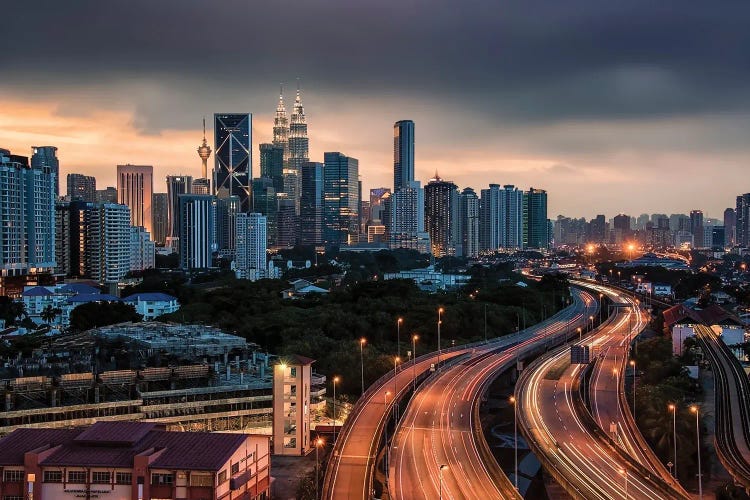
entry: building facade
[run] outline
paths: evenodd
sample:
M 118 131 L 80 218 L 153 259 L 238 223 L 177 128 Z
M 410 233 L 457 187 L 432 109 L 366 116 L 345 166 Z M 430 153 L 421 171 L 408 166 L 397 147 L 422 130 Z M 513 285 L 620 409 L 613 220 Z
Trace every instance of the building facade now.
M 185 270 L 206 269 L 212 266 L 215 243 L 216 202 L 214 197 L 209 195 L 180 195 L 179 200 L 179 253 L 180 267 Z
M 81 238 L 85 243 L 85 261 L 84 265 L 86 276 L 100 283 L 117 283 L 130 271 L 131 259 L 131 217 L 129 208 L 125 205 L 104 203 L 95 205 L 84 213 L 84 224 Z
M 57 157 L 57 147 L 53 146 L 32 146 L 31 168 L 41 170 L 47 170 L 54 175 L 53 191 L 55 200 L 59 197 L 59 160 Z
M 117 185 L 118 203 L 126 206 L 130 209 L 131 225 L 144 227 L 149 234 L 153 233 L 152 199 L 153 189 L 153 166 L 117 165 Z
M 549 248 L 550 241 L 549 222 L 547 215 L 547 192 L 544 190 L 530 188 L 528 192 L 524 192 L 523 202 L 524 214 L 524 248 L 544 249 Z
M 192 193 L 192 182 L 193 180 L 191 176 L 167 176 L 166 181 L 168 201 L 167 212 L 167 218 L 169 227 L 167 238 L 167 246 L 174 248 L 178 248 L 179 220 L 178 221 L 179 207 L 179 196 Z
M 151 240 L 149 233 L 142 227 L 138 226 L 130 226 L 130 271 L 142 271 L 147 269 L 151 269 L 155 267 L 155 242 Z
M 289 153 L 288 162 L 288 171 L 294 175 L 296 179 L 296 184 L 294 187 L 294 192 L 290 194 L 295 201 L 297 214 L 300 210 L 301 196 L 301 175 L 302 166 L 309 161 L 309 143 L 307 123 L 304 108 L 301 102 L 301 93 L 298 87 L 293 110 L 290 121 L 288 140 L 288 149 Z
M 215 156 L 215 165 L 213 174 L 214 194 L 220 198 L 226 198 L 230 196 L 237 196 L 240 201 L 240 210 L 244 212 L 250 211 L 251 205 L 252 151 L 252 114 L 247 113 L 239 114 L 214 114 Z
M 96 202 L 96 177 L 73 173 L 69 173 L 67 176 L 67 196 L 70 201 L 79 200 L 87 202 Z
M 235 271 L 238 279 L 247 279 L 253 281 L 267 277 L 267 220 L 265 216 L 259 213 L 239 213 L 236 219 L 237 247 L 235 265 Z
M 457 206 L 457 186 L 452 182 L 441 179 L 436 172 L 435 177 L 428 182 L 424 189 L 425 209 L 424 207 L 425 226 L 430 237 L 432 248 L 432 254 L 436 257 L 442 257 L 448 255 L 455 255 L 455 248 L 457 237 L 456 232 Z
M 348 243 L 350 238 L 358 236 L 358 218 L 359 200 L 358 189 L 359 167 L 358 160 L 336 152 L 325 152 L 324 157 L 324 237 L 325 243 L 335 246 Z
M 315 162 L 307 162 L 301 165 L 301 182 L 300 219 L 300 242 L 304 245 L 318 246 L 324 244 L 323 233 L 323 222 L 324 188 L 325 180 L 323 163 Z
M 153 241 L 157 244 L 162 246 L 165 245 L 169 232 L 169 198 L 168 193 L 154 193 L 152 198 L 153 202 L 153 224 L 154 228 Z
M 310 400 L 310 391 L 313 359 L 300 356 L 291 356 L 274 365 L 273 376 L 273 396 L 274 412 L 273 437 L 274 446 L 273 453 L 277 455 L 289 455 L 298 456 L 306 454 L 313 449 L 309 438 L 311 417 Z
M 259 145 L 260 157 L 260 176 L 271 179 L 273 187 L 276 192 L 283 192 L 284 188 L 283 170 L 284 160 L 284 147 L 271 143 L 264 143 Z
M 458 196 L 458 209 L 457 226 L 456 230 L 458 237 L 458 242 L 456 254 L 457 256 L 473 258 L 479 256 L 479 233 L 480 223 L 479 200 L 475 192 L 472 188 L 466 187 Z

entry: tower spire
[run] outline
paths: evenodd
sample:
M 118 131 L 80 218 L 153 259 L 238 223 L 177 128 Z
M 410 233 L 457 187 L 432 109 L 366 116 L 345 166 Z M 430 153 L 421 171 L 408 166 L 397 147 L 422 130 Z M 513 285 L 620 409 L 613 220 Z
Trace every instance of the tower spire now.
M 205 115 L 203 118 L 203 138 L 201 146 L 197 150 L 202 162 L 202 178 L 207 180 L 207 161 L 210 156 L 211 152 L 211 148 L 207 143 L 205 129 Z

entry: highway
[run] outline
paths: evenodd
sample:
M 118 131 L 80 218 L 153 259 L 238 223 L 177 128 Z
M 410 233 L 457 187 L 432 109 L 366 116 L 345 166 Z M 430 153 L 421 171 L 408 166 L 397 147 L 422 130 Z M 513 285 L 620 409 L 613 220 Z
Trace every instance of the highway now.
M 642 454 L 635 435 L 637 431 L 626 429 L 633 424 L 623 413 L 628 411 L 616 396 L 621 387 L 622 380 L 612 374 L 612 367 L 624 367 L 625 338 L 621 330 L 629 331 L 629 325 L 643 326 L 629 316 L 634 313 L 632 307 L 617 307 L 617 312 L 605 326 L 596 331 L 592 337 L 576 343 L 597 345 L 606 355 L 593 369 L 592 406 L 605 430 L 599 427 L 596 420 L 586 408 L 580 396 L 580 386 L 585 365 L 571 365 L 569 347 L 561 348 L 538 360 L 524 371 L 516 386 L 519 426 L 534 452 L 549 472 L 574 498 L 597 499 L 627 499 L 686 498 L 683 490 L 659 478 Z M 608 440 L 609 425 L 614 417 L 618 423 L 617 441 Z M 628 302 L 624 298 L 614 297 L 617 302 Z
M 497 464 L 488 447 L 483 451 L 482 444 L 486 446 L 477 417 L 478 401 L 486 386 L 504 369 L 513 365 L 519 356 L 558 335 L 562 342 L 568 332 L 574 333 L 578 326 L 585 327 L 589 314 L 596 314 L 598 304 L 589 293 L 576 290 L 573 295 L 580 306 L 548 323 L 526 340 L 503 350 L 489 351 L 485 349 L 478 351 L 471 357 L 445 369 L 421 387 L 411 401 L 392 445 L 389 472 L 389 490 L 391 498 L 402 500 L 439 498 L 441 488 L 444 499 L 497 499 L 517 497 L 513 486 Z
M 734 479 L 750 492 L 750 383 L 741 365 L 711 328 L 703 326 L 696 326 L 695 331 L 714 372 L 715 384 L 716 448 L 719 459 Z
M 433 352 L 416 359 L 416 368 L 411 364 L 404 365 L 394 378 L 393 372 L 389 372 L 369 388 L 356 403 L 335 444 L 332 457 L 326 469 L 322 498 L 331 499 L 365 499 L 371 497 L 372 477 L 376 455 L 381 439 L 387 414 L 392 405 L 394 390 L 400 395 L 408 391 L 413 379 L 414 367 L 418 376 L 428 371 L 432 363 L 437 363 L 437 353 Z M 479 355 L 524 341 L 548 329 L 549 325 L 575 314 L 581 314 L 585 306 L 583 300 L 577 298 L 572 305 L 546 321 L 515 334 L 502 336 L 487 343 L 456 347 L 442 353 L 442 361 L 465 355 Z

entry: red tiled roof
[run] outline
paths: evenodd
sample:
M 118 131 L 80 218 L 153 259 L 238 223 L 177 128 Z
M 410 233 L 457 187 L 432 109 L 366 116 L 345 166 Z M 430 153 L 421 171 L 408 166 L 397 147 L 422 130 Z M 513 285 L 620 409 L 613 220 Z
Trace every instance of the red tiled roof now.
M 314 363 L 315 361 L 314 359 L 299 355 L 292 355 L 285 357 L 289 360 L 290 364 L 301 365 L 306 365 Z
M 18 429 L 0 441 L 0 465 L 22 465 L 24 453 L 45 445 L 62 445 L 60 449 L 52 453 L 40 463 L 44 466 L 133 467 L 133 456 L 151 449 L 162 452 L 150 465 L 156 468 L 218 471 L 246 440 L 249 435 L 196 432 L 169 432 L 152 423 L 134 422 L 101 422 L 86 430 L 76 429 L 63 430 L 55 429 Z
M 722 324 L 733 323 L 739 325 L 743 323 L 734 315 L 720 306 L 713 304 L 701 310 L 694 310 L 682 304 L 678 304 L 668 309 L 663 312 L 665 326 L 670 327 L 687 319 L 690 319 L 692 323 L 703 324 L 707 326 L 718 324 Z
M 71 443 L 76 436 L 80 433 L 80 429 L 27 429 L 23 428 L 17 430 L 6 436 L 0 439 L 0 466 L 15 465 L 19 465 L 24 463 L 24 455 L 25 453 L 44 446 L 52 447 Z

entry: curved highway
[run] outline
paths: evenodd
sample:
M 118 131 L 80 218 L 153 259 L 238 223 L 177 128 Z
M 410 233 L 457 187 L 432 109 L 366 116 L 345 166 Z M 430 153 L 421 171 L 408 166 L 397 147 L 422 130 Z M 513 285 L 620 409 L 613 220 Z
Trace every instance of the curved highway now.
M 447 499 L 497 499 L 518 497 L 512 485 L 491 454 L 482 450 L 484 441 L 475 412 L 484 387 L 496 377 L 499 372 L 515 363 L 517 356 L 521 356 L 545 342 L 562 342 L 570 331 L 574 333 L 578 326 L 585 327 L 589 314 L 596 314 L 597 303 L 589 293 L 574 289 L 574 298 L 579 307 L 547 323 L 528 339 L 501 351 L 484 350 L 467 359 L 448 368 L 419 389 L 409 405 L 392 446 L 389 475 L 390 498 L 402 500 L 439 498 L 441 488 L 443 497 Z
M 719 459 L 736 481 L 750 492 L 750 382 L 741 365 L 711 328 L 704 326 L 695 326 L 695 332 L 711 364 L 715 379 L 716 448 Z
M 334 447 L 333 454 L 326 470 L 322 498 L 331 499 L 366 499 L 371 497 L 372 479 L 376 455 L 382 436 L 385 421 L 392 404 L 394 388 L 400 396 L 408 391 L 413 379 L 414 367 L 418 376 L 428 372 L 432 363 L 437 363 L 437 353 L 433 352 L 416 359 L 416 367 L 411 364 L 404 365 L 394 378 L 393 372 L 389 372 L 369 388 L 357 402 L 345 424 Z M 470 346 L 460 346 L 442 353 L 442 361 L 469 354 L 479 355 L 521 342 L 546 331 L 549 326 L 573 315 L 581 315 L 585 307 L 583 300 L 576 300 L 573 304 L 546 321 L 515 334 L 500 337 L 486 344 L 482 343 Z

